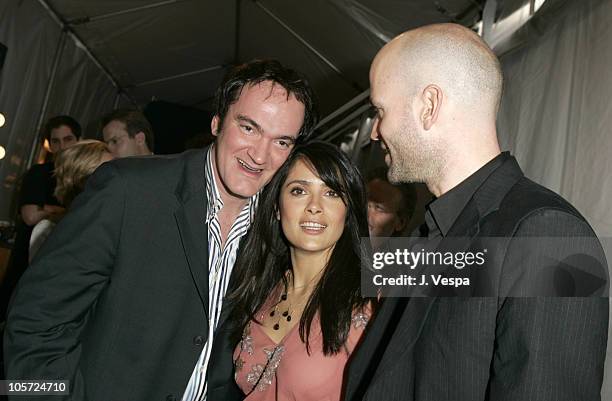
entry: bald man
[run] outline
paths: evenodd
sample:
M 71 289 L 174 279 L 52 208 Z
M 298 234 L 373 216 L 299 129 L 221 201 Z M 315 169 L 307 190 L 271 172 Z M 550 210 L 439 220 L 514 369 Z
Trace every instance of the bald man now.
M 587 221 L 563 198 L 526 178 L 512 155 L 500 151 L 495 124 L 502 88 L 502 75 L 499 61 L 483 41 L 469 29 L 453 24 L 439 24 L 408 31 L 388 43 L 377 55 L 370 69 L 371 101 L 378 112 L 371 139 L 380 141 L 389 167 L 388 179 L 393 183 L 424 182 L 436 198 L 425 210 L 428 235 L 422 247 L 427 250 L 478 251 L 489 245 L 483 269 L 457 269 L 452 266 L 443 272 L 451 277 L 456 274 L 474 281 L 462 288 L 444 288 L 434 283 L 409 297 L 385 298 L 348 370 L 344 400 L 521 401 L 599 400 L 606 348 L 608 317 L 607 269 L 601 246 Z M 592 280 L 578 280 L 582 268 L 596 274 Z M 572 260 L 589 261 L 574 267 Z

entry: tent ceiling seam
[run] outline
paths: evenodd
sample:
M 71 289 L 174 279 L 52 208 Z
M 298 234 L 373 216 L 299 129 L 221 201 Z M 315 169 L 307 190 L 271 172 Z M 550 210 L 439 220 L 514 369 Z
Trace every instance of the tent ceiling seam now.
M 135 88 L 157 83 L 163 82 L 190 76 L 194 75 L 201 74 L 222 69 L 226 67 L 226 65 L 219 65 L 196 70 L 178 74 L 164 77 L 137 83 L 128 87 L 129 88 Z
M 48 12 L 55 21 L 60 25 L 61 29 L 69 35 L 78 47 L 80 47 L 94 63 L 107 77 L 115 88 L 121 93 L 125 94 L 132 103 L 136 105 L 136 103 L 132 97 L 124 91 L 112 74 L 97 58 L 90 49 L 73 29 L 66 22 L 53 7 L 49 4 L 47 0 L 37 0 Z
M 329 60 L 320 52 L 313 46 L 309 43 L 290 27 L 280 18 L 267 8 L 258 0 L 252 0 L 254 4 L 260 8 L 300 42 L 318 57 L 326 64 L 331 68 L 347 83 L 354 89 L 360 93 L 364 90 L 356 83 L 347 78 L 344 73 Z
M 122 15 L 130 13 L 137 12 L 150 9 L 183 2 L 190 1 L 195 1 L 193 0 L 166 0 L 160 2 L 132 8 L 117 11 L 98 15 L 94 16 L 85 16 L 73 19 L 66 22 L 69 25 L 74 26 L 81 25 L 100 20 L 111 18 Z

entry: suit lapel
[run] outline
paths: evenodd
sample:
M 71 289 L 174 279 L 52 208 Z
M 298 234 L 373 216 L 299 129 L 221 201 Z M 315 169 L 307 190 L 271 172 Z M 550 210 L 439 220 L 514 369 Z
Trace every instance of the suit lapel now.
M 395 310 L 394 317 L 401 319 L 395 323 L 396 327 L 380 362 L 380 366 L 372 380 L 377 379 L 387 367 L 391 366 L 399 360 L 398 356 L 414 346 L 419 338 L 431 307 L 438 297 L 437 293 L 432 292 L 430 295 L 407 298 L 390 298 L 385 301 L 390 301 L 393 308 L 401 308 L 404 303 L 402 314 Z M 446 235 L 435 250 L 443 253 L 448 251 L 457 252 L 465 250 L 470 244 L 466 237 L 473 235 L 477 232 L 479 213 L 470 201 Z M 430 266 L 424 266 L 413 275 L 418 278 L 422 274 L 431 275 L 434 268 Z M 443 270 L 435 269 L 440 272 Z M 447 296 L 452 294 L 443 294 Z
M 204 307 L 206 317 L 208 315 L 208 236 L 205 221 L 207 202 L 205 192 L 205 180 L 204 171 L 207 149 L 200 151 L 191 154 L 186 161 L 182 179 L 177 188 L 176 194 L 179 204 L 175 212 L 175 218 L 188 264 L 191 277 Z

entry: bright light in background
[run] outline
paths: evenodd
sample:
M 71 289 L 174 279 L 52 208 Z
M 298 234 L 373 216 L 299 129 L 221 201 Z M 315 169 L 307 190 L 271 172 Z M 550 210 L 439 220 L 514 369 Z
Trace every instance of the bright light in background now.
M 0 160 L 1 160 L 5 157 L 6 153 L 6 151 L 4 147 L 2 146 L 0 146 Z M 5 116 L 1 113 L 0 114 L 0 127 L 4 126 L 4 125 L 6 121 Z
M 43 145 L 44 149 L 48 152 L 50 152 L 50 148 L 49 141 L 46 139 L 45 138 Z

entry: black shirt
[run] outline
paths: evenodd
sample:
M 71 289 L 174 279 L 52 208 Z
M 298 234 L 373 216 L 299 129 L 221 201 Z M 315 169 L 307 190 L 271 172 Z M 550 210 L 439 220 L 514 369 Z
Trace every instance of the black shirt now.
M 16 236 L 4 279 L 0 286 L 0 322 L 4 318 L 11 294 L 21 276 L 25 270 L 29 263 L 29 244 L 33 226 L 27 225 L 20 217 L 16 222 Z M 56 185 L 56 181 L 53 174 L 54 166 L 53 162 L 33 165 L 24 176 L 22 181 L 19 206 L 30 205 L 37 205 L 41 207 L 45 205 L 60 205 L 54 194 Z
M 450 229 L 470 200 L 479 188 L 494 171 L 502 165 L 505 161 L 511 157 L 509 152 L 502 152 L 478 170 L 456 186 L 438 198 L 429 203 L 426 208 L 425 221 L 428 231 L 428 240 L 435 241 L 437 246 L 442 237 L 446 236 Z
M 20 206 L 31 204 L 43 207 L 45 204 L 50 205 L 60 205 L 54 194 L 56 183 L 55 177 L 53 176 L 54 168 L 53 161 L 46 163 L 33 165 L 24 176 L 21 188 Z

